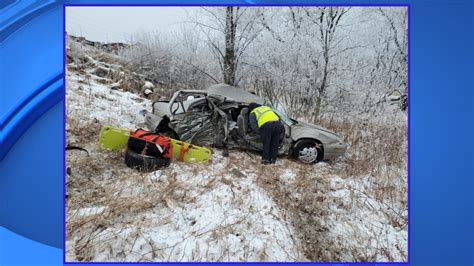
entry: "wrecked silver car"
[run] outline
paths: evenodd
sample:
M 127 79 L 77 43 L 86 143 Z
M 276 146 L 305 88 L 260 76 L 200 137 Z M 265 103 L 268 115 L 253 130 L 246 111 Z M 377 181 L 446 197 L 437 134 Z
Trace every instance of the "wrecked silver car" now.
M 223 84 L 218 84 L 210 87 L 206 90 L 183 90 L 176 92 L 169 101 L 158 101 L 153 103 L 152 112 L 145 112 L 145 123 L 149 130 L 201 146 L 211 146 L 226 149 L 240 149 L 258 151 L 262 151 L 262 144 L 259 136 L 252 131 L 248 124 L 249 104 L 253 102 L 270 106 L 265 99 L 239 88 Z M 324 128 L 292 119 L 282 112 L 272 108 L 284 124 L 285 132 L 280 139 L 279 154 L 294 157 L 305 163 L 313 163 L 323 160 L 333 160 L 345 153 L 347 146 L 338 135 Z

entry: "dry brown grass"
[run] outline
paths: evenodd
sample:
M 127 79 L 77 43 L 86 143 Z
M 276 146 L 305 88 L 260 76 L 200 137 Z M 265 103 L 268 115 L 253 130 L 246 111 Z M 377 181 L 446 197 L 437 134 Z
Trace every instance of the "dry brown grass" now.
M 344 239 L 335 239 L 326 224 L 326 220 L 331 216 L 345 215 L 349 216 L 354 215 L 352 206 L 365 206 L 367 199 L 374 199 L 384 207 L 380 209 L 380 215 L 385 216 L 390 225 L 401 230 L 407 230 L 407 128 L 405 124 L 396 122 L 389 124 L 384 124 L 365 121 L 344 120 L 339 122 L 324 120 L 321 124 L 343 136 L 349 147 L 346 157 L 326 167 L 320 168 L 301 164 L 294 162 L 285 162 L 281 167 L 273 167 L 272 172 L 264 168 L 258 174 L 258 185 L 265 189 L 272 197 L 278 206 L 286 212 L 286 217 L 291 221 L 306 258 L 312 261 L 344 261 L 346 257 L 351 257 L 353 261 L 375 261 L 380 254 L 390 261 L 394 259 L 387 250 L 396 248 L 403 256 L 405 248 L 400 247 L 390 247 L 381 239 L 373 237 L 371 241 L 377 242 L 378 248 L 344 246 Z M 338 176 L 344 179 L 350 178 L 357 180 L 368 176 L 370 181 L 365 188 L 352 187 L 349 196 L 350 200 L 329 195 L 334 189 L 330 184 L 331 176 Z M 281 177 L 283 172 L 287 167 L 291 167 L 296 173 L 296 179 L 291 182 L 284 181 Z M 340 210 L 342 214 L 334 214 L 334 208 Z M 360 217 L 361 222 L 367 217 Z M 372 233 L 377 236 L 377 231 Z
M 111 89 L 127 91 L 140 95 L 142 92 L 142 88 L 145 83 L 145 77 L 134 72 L 126 60 L 118 56 L 90 47 L 85 47 L 78 43 L 73 41 L 68 42 L 69 48 L 66 50 L 67 66 L 68 71 L 74 71 L 86 77 L 88 71 L 95 74 L 97 76 L 96 81 L 102 84 L 114 84 Z
M 399 202 L 403 206 L 407 206 L 408 174 L 408 155 L 407 124 L 396 119 L 391 120 L 387 119 L 384 123 L 350 119 L 347 118 L 339 122 L 324 120 L 320 124 L 342 135 L 344 139 L 349 145 L 348 155 L 343 159 L 338 173 L 341 177 L 360 176 L 369 175 L 371 178 L 373 190 L 372 196 L 381 201 Z M 404 221 L 398 221 L 401 223 L 406 223 L 406 217 L 399 212 L 396 215 Z
M 67 177 L 67 187 L 68 195 L 66 204 L 67 208 L 66 235 L 68 240 L 74 240 L 74 257 L 80 261 L 91 261 L 95 250 L 98 246 L 97 239 L 103 231 L 112 228 L 123 228 L 123 230 L 139 225 L 144 227 L 162 223 L 166 217 L 155 221 L 145 219 L 143 214 L 155 208 L 174 208 L 183 198 L 188 187 L 177 181 L 171 173 L 165 181 L 157 183 L 145 178 L 147 174 L 129 169 L 119 163 L 124 160 L 121 154 L 102 154 L 93 152 L 90 157 L 84 156 L 83 158 L 76 156 L 68 161 L 68 166 L 73 167 L 72 174 Z M 78 210 L 89 207 L 97 207 L 105 206 L 104 210 L 92 215 L 78 216 Z M 120 232 L 109 232 L 110 237 Z M 116 169 L 110 170 L 110 165 L 116 165 Z
M 323 217 L 327 214 L 324 203 L 327 198 L 322 191 L 328 190 L 327 180 L 322 178 L 318 178 L 311 173 L 311 166 L 297 165 L 298 169 L 295 182 L 290 184 L 280 179 L 281 171 L 271 171 L 257 178 L 258 185 L 266 190 L 272 197 L 279 208 L 285 211 L 284 217 L 290 220 L 296 233 L 295 238 L 297 238 L 303 249 L 303 253 L 308 260 L 313 261 L 332 261 L 323 255 L 324 248 L 326 247 L 320 244 L 325 232 L 325 228 L 316 217 Z

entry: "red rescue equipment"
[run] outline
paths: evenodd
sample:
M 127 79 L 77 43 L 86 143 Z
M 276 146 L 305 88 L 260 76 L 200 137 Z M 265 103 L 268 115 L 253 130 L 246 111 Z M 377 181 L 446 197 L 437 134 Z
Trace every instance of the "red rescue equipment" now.
M 164 158 L 171 158 L 173 154 L 173 146 L 169 137 L 164 136 L 155 134 L 142 129 L 138 129 L 130 132 L 130 137 L 128 141 L 128 147 L 136 151 L 141 151 L 139 150 L 147 149 L 146 153 L 155 156 L 160 155 Z

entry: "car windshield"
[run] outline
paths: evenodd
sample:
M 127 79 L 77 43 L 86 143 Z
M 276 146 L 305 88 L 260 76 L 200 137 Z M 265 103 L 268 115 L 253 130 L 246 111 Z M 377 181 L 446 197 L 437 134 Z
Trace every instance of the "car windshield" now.
M 284 113 L 283 112 L 273 108 L 272 109 L 280 118 L 281 120 L 282 118 L 283 122 L 289 125 L 293 125 L 297 123 L 296 120 L 294 120 L 289 117 Z

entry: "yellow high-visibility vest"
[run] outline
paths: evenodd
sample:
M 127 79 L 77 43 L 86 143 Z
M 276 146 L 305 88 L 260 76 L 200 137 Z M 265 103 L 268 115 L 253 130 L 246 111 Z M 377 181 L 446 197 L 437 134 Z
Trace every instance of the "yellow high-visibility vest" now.
M 261 106 L 256 108 L 250 113 L 254 113 L 256 117 L 257 123 L 259 128 L 265 124 L 265 123 L 273 121 L 278 121 L 279 119 L 279 117 L 272 111 L 270 107 L 266 106 Z

